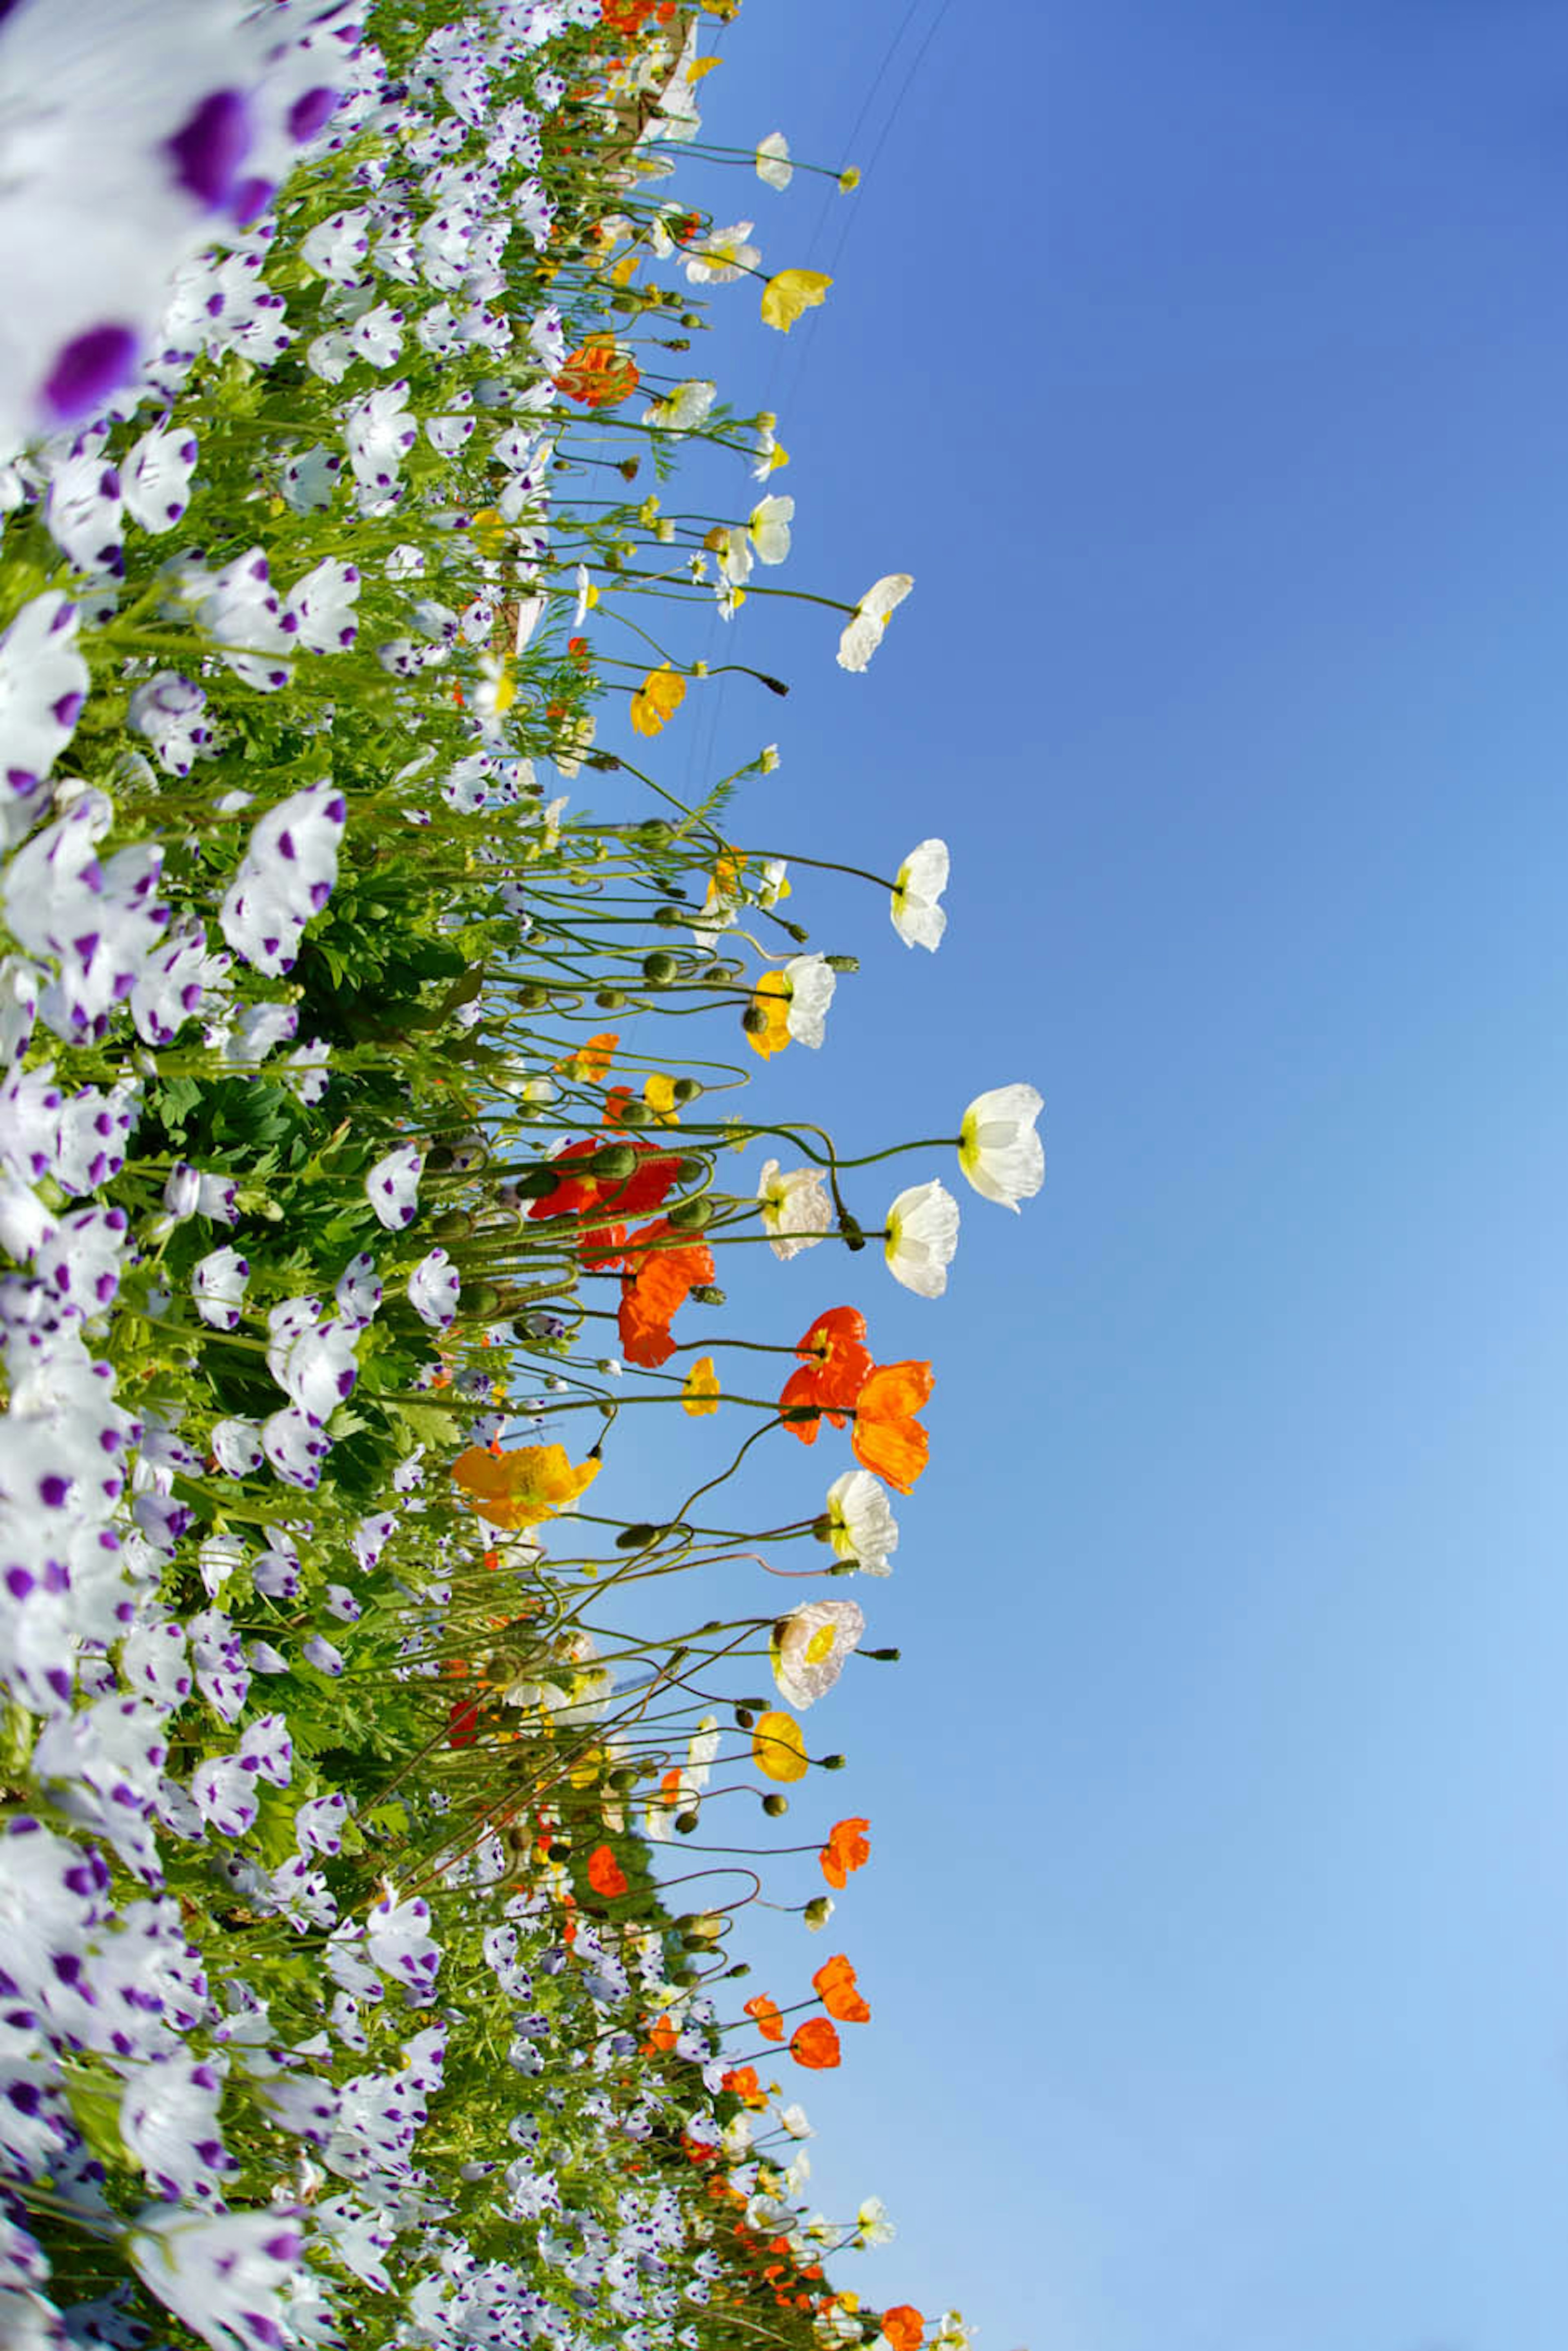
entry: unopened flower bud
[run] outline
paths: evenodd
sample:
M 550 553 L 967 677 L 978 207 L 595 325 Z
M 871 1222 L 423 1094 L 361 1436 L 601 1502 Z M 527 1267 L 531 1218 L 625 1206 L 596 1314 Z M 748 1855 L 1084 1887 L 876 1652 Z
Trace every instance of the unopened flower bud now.
M 768 1816 L 776 1818 L 783 1815 L 789 1810 L 789 1801 L 781 1792 L 772 1792 L 762 1797 L 762 1808 Z
M 830 955 L 824 958 L 829 967 L 837 973 L 845 974 L 858 973 L 861 967 L 859 957 L 852 955 Z
M 806 1926 L 812 1931 L 819 1931 L 826 1925 L 834 1907 L 831 1898 L 825 1896 L 817 1897 L 807 1903 L 802 1914 Z

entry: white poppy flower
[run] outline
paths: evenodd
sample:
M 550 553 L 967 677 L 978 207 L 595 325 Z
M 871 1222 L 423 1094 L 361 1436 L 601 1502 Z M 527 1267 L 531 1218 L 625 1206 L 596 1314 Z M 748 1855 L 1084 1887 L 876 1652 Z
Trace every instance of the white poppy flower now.
M 912 575 L 897 574 L 882 577 L 859 601 L 852 617 L 841 633 L 837 659 L 838 665 L 851 672 L 862 672 L 881 641 L 888 618 L 912 590 L 914 583 Z
M 755 166 L 758 178 L 770 188 L 782 193 L 789 184 L 794 174 L 787 138 L 781 131 L 773 131 L 760 141 L 756 152 Z
M 854 1468 L 841 1475 L 829 1489 L 827 1497 L 828 1539 L 837 1557 L 867 1573 L 882 1576 L 891 1573 L 890 1558 L 899 1542 L 899 1531 L 883 1485 L 864 1468 Z
M 944 934 L 947 918 L 938 901 L 949 880 L 950 860 L 946 843 L 933 837 L 917 844 L 900 866 L 891 895 L 891 917 L 895 929 L 907 946 L 919 945 L 935 953 Z
M 788 1705 L 801 1711 L 821 1697 L 837 1681 L 845 1658 L 858 1646 L 864 1630 L 863 1612 L 853 1601 L 815 1601 L 804 1604 L 776 1627 L 770 1641 L 770 1656 L 775 1680 Z
M 959 1218 L 957 1205 L 939 1181 L 934 1181 L 901 1191 L 888 1210 L 884 1250 L 889 1270 L 902 1284 L 918 1295 L 934 1298 L 942 1294 L 946 1285 L 946 1269 L 956 1250 Z
M 831 1228 L 833 1211 L 823 1176 L 809 1166 L 781 1174 L 779 1162 L 771 1158 L 762 1165 L 756 1196 L 762 1204 L 761 1216 L 772 1252 L 781 1261 L 787 1261 L 814 1244 Z
M 836 988 L 836 975 L 822 955 L 815 954 L 790 958 L 782 968 L 788 987 L 787 1025 L 791 1039 L 818 1050 L 823 1041 L 825 1017 Z
M 1034 1196 L 1041 1187 L 1044 1173 L 1044 1151 L 1034 1127 L 1043 1104 L 1041 1095 L 1030 1085 L 1019 1082 L 983 1093 L 968 1105 L 962 1122 L 958 1152 L 961 1169 L 972 1186 L 984 1196 L 1018 1213 L 1019 1201 Z
M 686 250 L 685 272 L 689 281 L 695 284 L 716 284 L 736 281 L 746 270 L 754 270 L 761 260 L 760 249 L 747 243 L 754 224 L 747 220 L 713 233 Z
M 790 549 L 790 528 L 795 503 L 791 496 L 768 496 L 753 511 L 748 520 L 747 532 L 759 561 L 765 565 L 778 565 L 786 559 Z

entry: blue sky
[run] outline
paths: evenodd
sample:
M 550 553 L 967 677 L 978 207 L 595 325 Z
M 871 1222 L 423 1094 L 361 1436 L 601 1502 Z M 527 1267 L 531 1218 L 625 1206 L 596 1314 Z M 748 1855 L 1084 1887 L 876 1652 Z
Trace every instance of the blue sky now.
M 752 1268 L 740 1327 L 791 1341 L 829 1303 L 864 1305 L 878 1358 L 934 1357 L 933 1468 L 906 1504 L 896 1578 L 858 1592 L 901 1667 L 854 1666 L 810 1722 L 852 1764 L 785 1825 L 869 1813 L 875 1854 L 821 1939 L 781 1919 L 747 1930 L 759 1981 L 793 1999 L 829 1949 L 849 1950 L 876 2013 L 834 2076 L 804 2078 L 819 2200 L 831 2211 L 880 2191 L 901 2235 L 862 2266 L 868 2296 L 964 2310 L 997 2351 L 1558 2351 L 1568 2327 L 1568 1725 L 1560 1410 L 1568 1389 L 1564 982 L 1568 330 L 1568 24 L 1556 5 L 998 0 L 982 13 L 928 0 L 748 0 L 704 90 L 708 134 L 746 145 L 782 127 L 797 155 L 871 167 L 852 199 L 725 179 L 715 210 L 755 220 L 766 263 L 831 269 L 830 304 L 783 343 L 757 326 L 751 288 L 718 288 L 712 362 L 737 406 L 777 408 L 798 512 L 789 583 L 850 595 L 899 568 L 918 582 L 863 678 L 835 669 L 833 616 L 770 601 L 707 639 L 792 681 L 787 705 L 735 679 L 686 704 L 691 776 L 777 737 L 785 765 L 752 792 L 739 836 L 888 871 L 925 833 L 951 842 L 950 934 L 935 960 L 902 948 L 875 894 L 824 881 L 796 899 L 819 946 L 862 953 L 817 1058 L 792 1048 L 764 1097 L 833 1124 L 849 1148 L 948 1131 L 979 1089 L 1027 1076 L 1046 1096 L 1047 1188 L 1018 1221 L 969 1195 L 949 1297 L 928 1305 L 896 1290 L 873 1256 Z M 778 1440 L 750 1492 L 801 1512 L 849 1457 Z M 626 1493 L 659 1467 L 621 1447 Z

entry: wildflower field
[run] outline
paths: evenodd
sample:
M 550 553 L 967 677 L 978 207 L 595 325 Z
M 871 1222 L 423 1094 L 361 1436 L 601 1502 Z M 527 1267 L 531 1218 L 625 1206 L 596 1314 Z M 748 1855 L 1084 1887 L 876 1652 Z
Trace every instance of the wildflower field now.
M 708 287 L 786 334 L 832 281 L 773 258 L 775 237 L 691 207 L 680 189 L 712 50 L 739 0 L 35 0 L 0 21 L 6 240 L 32 292 L 0 332 L 0 1250 L 3 1791 L 0 1838 L 0 2338 L 5 2345 L 686 2347 L 961 2345 L 958 2317 L 866 2304 L 843 2257 L 883 2231 L 876 2199 L 836 2220 L 810 2211 L 801 2087 L 852 2056 L 871 2009 L 830 1920 L 860 1899 L 873 1842 L 827 1725 L 843 1662 L 876 1635 L 848 1579 L 886 1575 L 925 1458 L 929 1362 L 878 1360 L 876 1286 L 940 1296 L 959 1235 L 955 1185 L 1011 1209 L 1040 1188 L 1040 1095 L 1016 1081 L 955 1102 L 948 1137 L 841 1155 L 819 1125 L 747 1113 L 745 1082 L 776 1054 L 821 1048 L 846 958 L 812 951 L 810 881 L 833 844 L 748 848 L 749 795 L 779 754 L 676 793 L 660 769 L 711 672 L 681 650 L 694 621 L 783 590 L 793 510 L 779 422 L 695 371 Z M 668 1479 L 711 1417 L 728 1465 L 632 1523 L 594 1509 L 622 1418 L 657 1409 Z M 868 925 L 935 951 L 948 852 L 925 840 L 864 877 Z M 820 591 L 822 660 L 865 671 L 912 580 Z M 726 1614 L 653 1643 L 622 1624 L 640 1588 L 726 1573 Z M 747 1983 L 747 1906 L 786 1886 L 804 1921 L 795 1980 Z M 795 163 L 777 131 L 733 160 L 741 211 L 777 204 L 803 168 L 853 202 L 853 171 Z M 730 1327 L 724 1265 L 743 1244 L 780 1262 L 770 1326 Z M 799 1461 L 793 1522 L 750 1523 L 747 1458 L 765 1445 Z M 682 460 L 700 442 L 729 466 L 732 515 L 684 509 Z M 747 688 L 784 728 L 786 683 L 751 668 Z

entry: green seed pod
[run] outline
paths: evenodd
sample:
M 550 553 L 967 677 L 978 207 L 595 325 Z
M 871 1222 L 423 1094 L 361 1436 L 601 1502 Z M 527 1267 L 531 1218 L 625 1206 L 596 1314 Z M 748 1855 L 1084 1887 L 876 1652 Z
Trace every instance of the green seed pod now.
M 846 1767 L 847 1758 L 841 1754 L 831 1754 L 818 1760 L 821 1768 L 832 1771 L 840 1770 Z
M 698 1303 L 713 1306 L 723 1306 L 727 1301 L 727 1292 L 721 1288 L 710 1284 L 695 1286 L 690 1295 Z
M 705 1195 L 676 1202 L 667 1213 L 667 1220 L 673 1227 L 682 1229 L 700 1229 L 710 1221 L 714 1212 L 712 1201 Z
M 687 1810 L 674 1815 L 674 1825 L 676 1832 L 682 1834 L 691 1834 L 699 1825 L 699 1813 L 695 1811 Z
M 596 1174 L 608 1180 L 622 1181 L 632 1175 L 637 1166 L 638 1155 L 628 1145 L 618 1144 L 609 1146 L 594 1155 L 592 1165 Z
M 653 951 L 643 959 L 643 969 L 645 977 L 653 983 L 663 984 L 674 977 L 679 967 L 675 957 L 666 950 Z
M 736 1723 L 741 1729 L 748 1729 L 752 1728 L 757 1717 L 752 1709 L 738 1704 L 734 1710 Z
M 524 1171 L 514 1179 L 513 1187 L 521 1197 L 534 1199 L 544 1197 L 558 1187 L 561 1180 L 560 1172 L 551 1165 L 542 1164 Z
M 622 1105 L 620 1113 L 621 1123 L 628 1128 L 640 1128 L 651 1123 L 653 1113 L 646 1103 L 632 1098 Z
M 624 1551 L 636 1551 L 645 1548 L 655 1541 L 660 1530 L 650 1522 L 638 1522 L 622 1528 L 614 1538 L 615 1548 Z
M 841 955 L 831 955 L 825 957 L 828 967 L 838 973 L 858 973 L 861 967 L 859 956 Z
M 696 1098 L 703 1090 L 699 1081 L 688 1077 L 680 1077 L 674 1081 L 673 1092 L 674 1102 L 684 1104 Z
M 622 1008 L 628 1001 L 623 992 L 614 988 L 605 988 L 596 994 L 594 1000 L 597 1007 L 607 1011 Z
M 742 1016 L 742 1027 L 748 1035 L 763 1034 L 768 1025 L 768 1015 L 763 1008 L 754 1003 L 747 1003 Z
M 780 1792 L 773 1792 L 762 1797 L 762 1809 L 769 1817 L 778 1818 L 786 1813 L 789 1808 L 789 1799 Z

